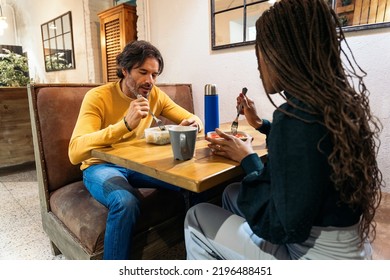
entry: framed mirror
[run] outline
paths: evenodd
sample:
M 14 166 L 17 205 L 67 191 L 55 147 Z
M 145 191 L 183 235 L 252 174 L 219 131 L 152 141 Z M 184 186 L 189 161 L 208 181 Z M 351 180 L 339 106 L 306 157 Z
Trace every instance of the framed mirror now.
M 262 0 L 211 0 L 211 29 L 212 49 L 214 50 L 234 47 L 252 44 L 254 44 L 256 33 L 255 23 L 259 16 L 272 5 L 276 1 Z
M 255 40 L 256 32 L 255 22 L 265 10 L 279 0 L 211 0 L 211 32 L 212 50 L 229 48 L 246 45 L 254 44 Z M 390 27 L 390 0 L 326 0 L 339 16 L 344 31 L 352 31 L 384 27 Z
M 385 27 L 390 27 L 390 1 L 386 0 L 328 0 L 339 17 L 341 23 L 344 31 L 352 31 Z
M 42 40 L 43 46 L 45 68 L 46 72 L 65 70 L 71 69 L 75 69 L 74 47 L 73 43 L 72 22 L 71 12 L 70 11 L 60 16 L 41 25 Z

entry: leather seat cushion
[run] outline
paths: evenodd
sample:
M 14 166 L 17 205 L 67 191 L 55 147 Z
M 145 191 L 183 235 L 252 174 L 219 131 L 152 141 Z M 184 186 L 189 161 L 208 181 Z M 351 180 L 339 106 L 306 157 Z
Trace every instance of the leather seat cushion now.
M 104 235 L 108 211 L 107 208 L 98 202 L 93 198 L 85 187 L 82 181 L 78 181 L 67 185 L 51 193 L 50 198 L 50 204 L 51 210 L 66 226 L 83 245 L 92 253 L 102 251 L 104 244 Z M 184 215 L 185 207 L 184 200 L 182 194 L 178 192 L 166 190 L 148 189 L 139 189 L 142 198 L 141 209 L 141 214 L 138 220 L 135 234 L 141 234 L 149 229 L 150 226 L 156 225 L 177 215 Z

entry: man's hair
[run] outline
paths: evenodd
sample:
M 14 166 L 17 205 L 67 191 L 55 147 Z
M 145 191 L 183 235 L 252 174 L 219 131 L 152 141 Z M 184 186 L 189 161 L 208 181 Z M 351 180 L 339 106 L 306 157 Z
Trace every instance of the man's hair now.
M 319 123 L 325 126 L 329 132 L 333 145 L 333 150 L 329 156 L 328 161 L 332 169 L 331 179 L 340 195 L 340 200 L 352 208 L 362 212 L 360 231 L 362 242 L 367 237 L 375 238 L 375 224 L 373 220 L 376 209 L 381 199 L 382 175 L 378 167 L 376 158 L 379 147 L 379 133 L 382 127 L 380 122 L 371 112 L 368 99 L 369 93 L 362 79 L 366 74 L 357 63 L 347 43 L 337 15 L 325 0 L 282 0 L 266 10 L 256 23 L 256 54 L 259 50 L 269 70 L 276 79 L 276 84 L 290 95 L 305 104 L 305 108 L 298 108 L 303 111 L 316 116 L 320 119 Z M 278 93 L 292 106 L 297 107 L 284 93 Z M 277 109 L 295 118 L 299 118 L 279 108 Z M 277 107 L 268 93 L 268 97 L 273 105 Z
M 162 73 L 164 66 L 163 58 L 159 50 L 154 46 L 148 42 L 140 40 L 138 41 L 132 41 L 126 45 L 121 53 L 117 55 L 116 59 L 117 69 L 117 76 L 120 78 L 124 78 L 122 71 L 122 68 L 129 72 L 133 69 L 140 67 L 144 63 L 147 58 L 153 58 L 157 60 L 159 64 L 158 74 Z

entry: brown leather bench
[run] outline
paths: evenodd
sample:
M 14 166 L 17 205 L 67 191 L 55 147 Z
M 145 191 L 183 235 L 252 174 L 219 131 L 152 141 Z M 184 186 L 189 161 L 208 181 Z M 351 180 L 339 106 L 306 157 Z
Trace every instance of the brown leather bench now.
M 28 94 L 38 181 L 42 220 L 43 227 L 50 239 L 54 255 L 62 254 L 68 259 L 101 259 L 103 254 L 104 246 L 103 242 L 107 215 L 107 209 L 95 200 L 91 196 L 83 184 L 80 168 L 71 164 L 68 157 L 68 145 L 79 111 L 85 93 L 98 84 L 33 84 L 28 86 Z M 183 222 L 185 211 L 185 206 L 182 194 L 168 190 L 146 189 L 141 189 L 142 198 L 141 214 L 134 239 L 133 259 L 153 259 L 157 257 L 165 250 L 183 240 Z M 191 84 L 165 84 L 160 86 L 173 100 L 191 112 L 194 112 Z

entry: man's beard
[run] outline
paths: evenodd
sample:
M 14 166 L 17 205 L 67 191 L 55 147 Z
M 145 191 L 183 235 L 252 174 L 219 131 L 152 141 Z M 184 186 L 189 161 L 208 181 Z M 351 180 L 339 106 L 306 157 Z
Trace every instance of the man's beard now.
M 146 95 L 145 97 L 143 94 L 142 94 L 138 92 L 137 91 L 134 86 L 132 90 L 129 86 L 128 88 L 129 90 L 134 97 L 135 98 L 137 99 L 139 96 L 142 96 L 146 98 L 147 100 L 150 93 L 151 89 L 149 89 L 147 94 Z M 142 89 L 142 86 L 138 87 Z

